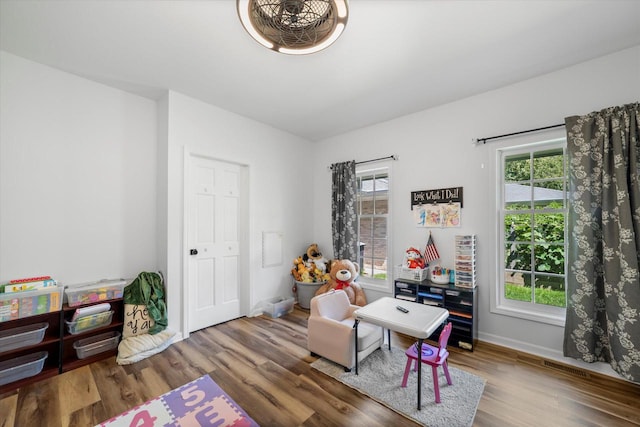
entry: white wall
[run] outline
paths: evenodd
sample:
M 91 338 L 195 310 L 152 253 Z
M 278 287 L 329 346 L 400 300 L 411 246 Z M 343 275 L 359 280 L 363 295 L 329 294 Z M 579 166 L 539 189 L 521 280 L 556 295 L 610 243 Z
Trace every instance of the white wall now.
M 135 277 L 140 271 L 156 269 L 156 119 L 155 102 L 26 60 L 6 52 L 0 53 L 0 282 L 22 277 L 49 275 L 67 284 L 110 278 Z
M 313 175 L 309 173 L 313 160 L 310 142 L 174 92 L 156 102 L 24 59 L 5 52 L 0 54 L 0 282 L 15 278 L 48 274 L 66 284 L 116 277 L 134 277 L 141 271 L 162 270 L 165 274 L 170 327 L 182 332 L 183 180 L 184 145 L 193 151 L 249 166 L 250 207 L 248 256 L 243 266 L 248 273 L 249 311 L 267 298 L 292 295 L 291 261 L 305 250 L 313 233 Z M 262 231 L 283 232 L 283 262 L 281 266 L 262 268 Z
M 162 267 L 166 271 L 167 293 L 170 327 L 182 332 L 181 316 L 184 249 L 182 237 L 184 226 L 183 204 L 184 146 L 192 152 L 207 155 L 216 159 L 249 166 L 249 196 L 250 212 L 248 236 L 249 243 L 248 254 L 242 266 L 247 271 L 249 296 L 249 314 L 261 301 L 276 296 L 291 296 L 292 280 L 290 273 L 293 259 L 305 250 L 313 233 L 312 191 L 314 178 L 309 172 L 313 160 L 311 143 L 268 126 L 229 112 L 175 92 L 171 92 L 160 103 L 160 110 L 167 110 L 158 115 L 166 117 L 168 132 L 168 174 L 166 241 L 161 243 L 167 249 L 167 265 Z M 262 235 L 263 231 L 283 232 L 283 262 L 281 266 L 262 268 Z
M 315 236 L 321 247 L 331 248 L 330 203 L 330 174 L 326 167 L 331 163 L 353 159 L 358 161 L 398 154 L 400 160 L 393 162 L 391 187 L 392 193 L 393 221 L 391 226 L 393 263 L 399 263 L 407 247 L 426 244 L 428 229 L 414 228 L 410 208 L 410 191 L 462 186 L 464 191 L 464 207 L 462 211 L 462 226 L 458 229 L 431 229 L 442 258 L 441 265 L 453 268 L 453 243 L 455 234 L 475 233 L 478 237 L 479 338 L 554 357 L 561 357 L 563 328 L 490 313 L 490 289 L 495 283 L 494 265 L 498 262 L 495 256 L 495 148 L 531 141 L 551 139 L 564 134 L 564 130 L 548 131 L 476 146 L 472 145 L 472 139 L 563 123 L 566 116 L 584 114 L 607 107 L 638 101 L 640 97 L 640 46 L 621 52 L 507 87 L 322 141 L 315 146 Z

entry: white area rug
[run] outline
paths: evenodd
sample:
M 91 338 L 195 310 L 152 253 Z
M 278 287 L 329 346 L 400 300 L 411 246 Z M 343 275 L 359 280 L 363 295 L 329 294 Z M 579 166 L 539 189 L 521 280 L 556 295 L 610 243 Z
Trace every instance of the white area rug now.
M 355 375 L 355 370 L 345 373 L 343 367 L 321 358 L 311 364 L 312 367 L 328 375 L 423 425 L 434 427 L 444 426 L 448 427 L 471 426 L 486 382 L 484 379 L 450 365 L 449 370 L 453 384 L 449 387 L 441 367 L 439 371 L 439 380 L 441 403 L 436 405 L 430 365 L 422 364 L 422 406 L 420 411 L 417 410 L 417 372 L 410 373 L 406 389 L 400 386 L 406 362 L 406 357 L 403 349 L 392 347 L 391 353 L 385 345 L 383 348 L 376 351 L 359 364 L 359 375 Z

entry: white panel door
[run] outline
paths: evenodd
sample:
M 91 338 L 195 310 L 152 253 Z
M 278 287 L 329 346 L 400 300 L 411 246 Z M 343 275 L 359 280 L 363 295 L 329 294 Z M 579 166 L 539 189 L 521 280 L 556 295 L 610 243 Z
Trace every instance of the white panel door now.
M 190 252 L 188 265 L 189 307 L 189 332 L 197 330 L 240 317 L 239 272 L 239 222 L 240 182 L 241 166 L 191 155 L 190 162 L 190 174 L 188 216 L 188 247 Z

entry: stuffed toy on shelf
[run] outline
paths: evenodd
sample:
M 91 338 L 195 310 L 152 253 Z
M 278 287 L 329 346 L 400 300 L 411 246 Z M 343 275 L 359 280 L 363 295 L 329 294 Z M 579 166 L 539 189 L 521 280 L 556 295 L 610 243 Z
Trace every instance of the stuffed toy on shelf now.
M 411 247 L 406 250 L 405 257 L 405 267 L 412 269 L 424 269 L 426 265 L 424 258 L 421 252 L 417 248 Z

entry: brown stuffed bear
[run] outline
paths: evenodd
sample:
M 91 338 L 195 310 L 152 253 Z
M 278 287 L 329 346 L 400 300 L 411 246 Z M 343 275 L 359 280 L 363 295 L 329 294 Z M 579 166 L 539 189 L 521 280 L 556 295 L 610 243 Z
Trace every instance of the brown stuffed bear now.
M 331 265 L 330 278 L 328 282 L 319 288 L 315 295 L 319 295 L 330 291 L 334 289 L 340 289 L 344 290 L 348 297 L 351 304 L 362 306 L 367 304 L 366 296 L 363 290 L 355 280 L 359 272 L 359 266 L 348 260 L 345 259 L 341 260 L 334 260 Z

